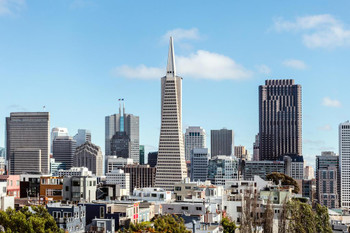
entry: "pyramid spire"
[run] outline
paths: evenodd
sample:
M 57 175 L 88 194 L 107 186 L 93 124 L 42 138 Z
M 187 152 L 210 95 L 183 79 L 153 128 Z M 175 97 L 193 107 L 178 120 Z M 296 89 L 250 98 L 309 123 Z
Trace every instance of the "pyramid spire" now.
M 170 37 L 170 41 L 169 48 L 168 56 L 167 71 L 167 76 L 174 77 L 176 76 L 175 58 L 174 51 L 173 41 L 173 37 Z

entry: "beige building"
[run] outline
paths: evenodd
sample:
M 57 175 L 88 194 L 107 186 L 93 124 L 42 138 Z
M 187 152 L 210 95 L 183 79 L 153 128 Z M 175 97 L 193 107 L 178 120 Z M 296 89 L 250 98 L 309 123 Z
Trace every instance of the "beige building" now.
M 173 40 L 171 36 L 170 41 L 167 69 L 166 77 L 165 75 L 161 80 L 161 126 L 158 155 L 155 186 L 169 190 L 173 190 L 175 182 L 179 182 L 187 176 L 187 170 L 185 158 L 184 143 L 182 129 L 182 78 L 176 75 L 175 60 L 173 44 Z
M 102 154 L 101 149 L 100 147 L 90 142 L 85 142 L 85 143 L 78 147 L 76 149 L 74 157 L 74 166 L 77 167 L 87 167 L 89 171 L 90 171 L 97 176 L 99 176 L 103 175 L 103 158 Z

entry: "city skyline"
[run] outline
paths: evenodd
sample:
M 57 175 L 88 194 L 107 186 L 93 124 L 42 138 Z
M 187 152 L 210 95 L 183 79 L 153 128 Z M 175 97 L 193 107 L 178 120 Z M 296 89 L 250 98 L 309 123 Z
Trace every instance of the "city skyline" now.
M 138 27 L 134 22 L 128 23 L 121 19 L 126 16 L 123 12 L 115 17 L 107 8 L 128 7 L 129 3 L 117 4 L 109 3 L 103 6 L 97 2 L 83 6 L 71 6 L 72 1 L 63 1 L 55 6 L 55 12 L 46 2 L 39 6 L 29 2 L 19 11 L 10 8 L 11 14 L 0 13 L 0 24 L 4 31 L 4 37 L 0 38 L 1 59 L 0 76 L 5 87 L 0 96 L 4 101 L 0 109 L 2 120 L 0 131 L 5 132 L 4 119 L 12 112 L 27 111 L 38 112 L 45 105 L 51 116 L 51 127 L 67 127 L 71 133 L 80 128 L 91 129 L 93 141 L 104 150 L 104 116 L 114 114 L 117 109 L 117 99 L 122 97 L 126 99 L 129 111 L 140 117 L 140 144 L 146 144 L 147 152 L 157 150 L 160 124 L 160 96 L 158 70 L 162 68 L 165 72 L 166 43 L 162 39 L 169 33 L 173 33 L 177 47 L 179 61 L 192 61 L 197 58 L 214 56 L 238 67 L 241 75 L 251 71 L 250 77 L 230 80 L 220 68 L 221 81 L 212 76 L 199 79 L 203 73 L 182 68 L 178 73 L 184 77 L 183 100 L 183 130 L 192 125 L 198 125 L 207 131 L 224 127 L 235 130 L 235 144 L 246 146 L 251 153 L 255 135 L 258 131 L 258 87 L 268 78 L 292 78 L 303 87 L 303 155 L 308 164 L 314 165 L 316 155 L 327 149 L 338 152 L 338 124 L 349 119 L 346 87 L 349 82 L 347 78 L 347 60 L 348 40 L 346 36 L 334 42 L 334 48 L 325 42 L 311 46 L 309 42 L 323 30 L 332 24 L 344 32 L 348 31 L 350 20 L 344 11 L 350 3 L 342 2 L 325 4 L 316 8 L 314 2 L 305 4 L 302 10 L 299 6 L 276 4 L 271 8 L 265 8 L 265 13 L 260 12 L 261 3 L 257 2 L 254 10 L 243 3 L 237 10 L 234 3 L 219 3 L 218 7 L 226 12 L 230 9 L 233 13 L 213 20 L 209 27 L 205 26 L 209 21 L 202 17 L 211 9 L 217 14 L 215 4 L 210 7 L 196 6 L 198 21 L 186 14 L 181 21 L 171 20 L 166 24 L 158 20 L 164 16 L 161 9 L 167 9 L 167 4 L 160 4 L 157 18 L 146 18 Z M 151 72 L 153 79 L 133 79 L 126 76 L 135 70 L 140 64 L 144 64 L 145 70 Z M 141 17 L 152 13 L 154 5 L 141 3 L 129 17 L 139 13 Z M 99 27 L 106 21 L 113 21 L 119 33 L 111 33 L 109 27 Z M 320 19 L 311 29 L 303 27 L 300 19 L 309 22 Z M 88 26 L 82 21 L 92 13 L 97 13 L 91 17 L 97 22 Z M 257 20 L 252 23 L 247 16 L 258 13 Z M 116 67 L 124 67 L 123 72 L 116 75 Z M 51 14 L 50 23 L 40 22 Z M 36 15 L 35 8 L 48 10 Z M 146 24 L 155 25 L 148 34 Z M 191 3 L 184 13 L 194 9 Z M 5 138 L 2 133 L 0 140 L 3 147 Z M 245 22 L 245 27 L 239 25 L 239 19 Z M 83 94 L 92 96 L 86 102 Z M 51 36 L 44 35 L 47 30 L 51 31 Z M 34 28 L 36 33 L 31 34 L 28 30 Z M 67 19 L 62 19 L 62 14 L 67 14 Z M 255 40 L 257 33 L 261 41 Z M 229 4 L 224 10 L 222 4 Z M 249 27 L 253 29 L 256 34 L 251 33 Z M 66 37 L 53 37 L 62 34 Z M 108 46 L 107 51 L 101 44 Z M 101 17 L 101 11 L 106 15 Z

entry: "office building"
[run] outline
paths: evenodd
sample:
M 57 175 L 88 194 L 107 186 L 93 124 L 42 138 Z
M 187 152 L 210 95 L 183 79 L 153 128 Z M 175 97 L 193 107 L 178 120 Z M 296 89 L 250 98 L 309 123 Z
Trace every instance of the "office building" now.
M 56 162 L 54 158 L 50 158 L 50 173 L 51 175 L 55 175 L 58 170 L 63 169 L 63 170 L 66 169 L 65 164 L 61 162 Z
M 106 156 L 106 173 L 110 172 L 114 170 L 120 169 L 120 168 L 125 166 L 126 165 L 133 164 L 133 159 L 129 158 L 126 158 L 114 156 Z
M 102 152 L 100 147 L 90 142 L 86 142 L 80 146 L 77 147 L 75 152 L 74 161 L 73 163 L 74 167 L 87 167 L 91 172 L 97 176 L 99 176 L 103 175 L 103 159 Z
M 158 152 L 157 151 L 155 152 L 149 152 L 148 155 L 148 165 L 150 165 L 150 167 L 156 167 L 157 163 Z
M 185 157 L 184 144 L 182 129 L 182 77 L 176 76 L 175 59 L 173 43 L 173 39 L 171 36 L 168 56 L 167 73 L 161 80 L 161 127 L 160 134 L 156 176 L 156 186 L 171 191 L 174 187 L 174 183 L 179 182 L 187 176 L 187 170 Z
M 12 157 L 12 161 L 11 163 L 12 167 L 11 171 L 14 175 L 15 174 L 36 173 L 41 173 L 41 167 L 42 169 L 41 162 L 42 162 L 41 155 L 41 151 L 40 149 L 28 148 L 19 148 L 14 150 L 14 156 Z
M 286 171 L 290 171 L 290 167 L 291 165 L 288 160 L 286 161 L 244 161 L 242 164 L 242 168 L 244 180 L 253 180 L 254 176 L 258 176 L 263 179 L 266 180 L 266 175 L 276 172 L 286 174 Z
M 288 161 L 288 164 L 291 164 L 285 172 L 285 174 L 291 177 L 296 180 L 302 180 L 304 176 L 304 163 L 303 156 L 299 155 L 294 155 L 290 154 L 288 155 L 280 156 L 279 161 Z
M 208 175 L 207 179 L 211 181 L 212 184 L 217 185 L 225 185 L 226 180 L 237 180 L 238 178 L 238 161 L 235 157 L 231 156 L 219 155 L 209 160 L 208 171 Z
M 301 85 L 295 84 L 293 79 L 285 79 L 283 80 L 266 80 L 264 85 L 259 86 L 259 149 L 259 154 L 260 160 L 277 160 L 281 155 L 292 154 L 302 155 L 302 114 L 301 91 Z
M 211 156 L 212 158 L 218 155 L 224 155 L 229 156 L 233 155 L 234 135 L 234 134 L 233 130 L 229 130 L 224 128 L 225 129 L 215 130 L 211 130 Z
M 253 144 L 253 161 L 259 161 L 259 133 L 255 136 L 255 140 Z
M 130 175 L 130 192 L 128 193 L 133 193 L 134 188 L 138 188 L 155 187 L 156 172 L 156 168 L 155 167 L 151 167 L 148 165 L 144 165 L 135 164 L 131 165 L 126 165 L 120 169 L 124 171 L 124 173 L 129 173 Z
M 340 183 L 341 189 L 341 207 L 348 208 L 350 208 L 350 149 L 349 151 L 350 145 L 350 122 L 346 120 L 346 122 L 340 124 L 339 127 L 339 153 L 340 169 L 341 185 Z
M 114 114 L 110 116 L 105 117 L 105 155 L 111 155 L 113 154 L 111 146 L 111 141 L 116 132 L 124 132 L 129 138 L 130 142 L 130 146 L 129 157 L 133 159 L 135 163 L 139 161 L 139 117 L 132 114 L 125 113 L 125 106 L 123 101 L 123 109 L 122 107 L 122 103 L 120 103 L 119 108 L 119 114 Z
M 37 167 L 44 174 L 49 174 L 49 161 L 50 139 L 50 116 L 48 112 L 18 112 L 12 113 L 6 119 L 6 136 L 7 154 L 7 158 L 9 161 L 9 170 L 10 174 L 20 174 L 22 173 L 21 169 L 29 163 L 20 159 L 28 156 L 32 158 L 36 161 L 36 164 L 31 164 L 32 169 L 38 170 Z M 40 157 L 40 166 L 38 163 L 39 155 Z
M 308 180 L 315 179 L 315 175 L 314 168 L 311 166 L 305 166 L 304 171 L 304 179 Z
M 234 146 L 234 156 L 239 159 L 244 160 L 249 160 L 249 155 L 248 150 L 244 147 L 246 146 Z
M 191 157 L 190 155 L 191 161 L 190 165 L 191 167 L 191 173 L 190 171 L 191 177 L 191 181 L 201 181 L 203 182 L 207 180 L 208 170 L 209 155 L 208 150 L 207 148 L 202 148 L 200 149 L 192 149 L 191 152 Z
M 140 160 L 139 161 L 140 164 L 145 164 L 145 149 L 144 145 L 140 145 L 139 156 Z
M 53 146 L 53 142 L 57 136 L 69 136 L 68 131 L 68 130 L 69 129 L 60 127 L 56 127 L 51 130 L 51 152 L 52 154 Z
M 192 149 L 199 148 L 206 148 L 206 134 L 205 130 L 200 127 L 195 126 L 191 126 L 186 129 L 185 138 L 185 155 L 186 161 L 190 160 L 191 152 Z
M 131 148 L 131 144 L 129 136 L 127 135 L 125 131 L 121 132 L 116 132 L 110 141 L 111 145 L 110 151 L 111 149 L 111 154 L 109 155 L 114 155 L 120 157 L 126 158 L 130 158 Z
M 73 160 L 76 148 L 76 142 L 72 137 L 68 136 L 56 136 L 54 140 L 53 141 L 53 159 L 54 157 L 56 162 L 61 162 L 65 165 L 65 169 L 70 169 L 73 165 Z
M 91 134 L 90 130 L 84 129 L 78 129 L 78 133 L 72 138 L 76 141 L 76 145 L 77 147 L 85 143 L 86 142 L 91 142 Z
M 55 176 L 63 177 L 68 176 L 93 176 L 92 172 L 87 169 L 89 168 L 83 167 L 72 167 L 69 169 L 61 169 L 56 172 Z
M 130 195 L 130 174 L 128 173 L 124 173 L 124 171 L 120 169 L 116 169 L 118 170 L 113 170 L 110 172 L 106 173 L 106 184 L 109 185 L 119 185 L 121 189 L 125 189 L 126 191 L 126 195 Z
M 325 151 L 320 153 L 321 155 L 316 156 L 316 197 L 319 203 L 328 206 L 332 205 L 331 201 L 329 198 L 333 197 L 333 200 L 339 201 L 336 206 L 340 205 L 341 178 L 339 169 L 340 157 L 335 153 L 331 151 Z M 331 181 L 333 182 L 332 186 L 337 186 L 337 187 L 330 189 Z

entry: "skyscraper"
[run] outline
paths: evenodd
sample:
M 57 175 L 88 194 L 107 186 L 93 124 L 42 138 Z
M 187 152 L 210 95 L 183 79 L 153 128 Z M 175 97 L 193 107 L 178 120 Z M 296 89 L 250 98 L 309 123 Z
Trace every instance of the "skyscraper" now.
M 185 138 L 185 155 L 186 161 L 190 160 L 191 150 L 197 148 L 206 148 L 206 134 L 205 130 L 200 127 L 192 126 L 191 126 L 186 129 Z
M 259 135 L 260 139 L 259 146 L 259 152 L 260 160 L 277 160 L 279 156 L 287 154 L 293 154 L 302 155 L 302 114 L 301 91 L 301 85 L 295 84 L 293 79 L 285 79 L 283 80 L 266 80 L 264 85 L 259 86 Z
M 51 154 L 53 150 L 53 143 L 54 139 L 58 136 L 69 136 L 68 131 L 68 129 L 66 128 L 58 127 L 54 127 L 56 128 L 52 128 L 51 133 Z
M 102 152 L 100 147 L 90 142 L 85 142 L 85 143 L 76 148 L 73 165 L 76 167 L 87 167 L 91 172 L 97 176 L 99 176 L 103 175 L 103 159 Z
M 140 150 L 139 157 L 140 155 L 140 159 L 139 163 L 141 164 L 145 164 L 145 149 L 144 145 L 140 145 L 140 149 L 139 152 Z
M 170 36 L 170 43 L 168 57 L 167 71 L 166 76 L 162 77 L 161 82 L 161 127 L 157 162 L 156 179 L 156 187 L 160 187 L 169 190 L 173 190 L 175 183 L 180 182 L 187 176 L 187 171 L 183 141 L 182 126 L 182 78 L 176 75 L 175 60 L 173 42 L 173 38 Z
M 126 132 L 126 134 L 130 140 L 130 151 L 129 155 L 135 162 L 139 162 L 139 116 L 135 116 L 132 114 L 125 114 L 125 106 L 123 102 L 123 109 L 120 102 L 119 109 L 119 114 L 115 114 L 110 116 L 105 116 L 105 155 L 112 155 L 111 146 L 111 141 L 116 132 Z
M 229 130 L 224 128 L 225 129 L 215 130 L 211 130 L 211 156 L 212 158 L 218 155 L 225 155 L 229 156 L 233 155 L 234 135 L 233 130 Z
M 6 136 L 7 154 L 7 158 L 9 161 L 9 168 L 10 174 L 20 174 L 22 171 L 14 166 L 22 167 L 29 164 L 25 161 L 18 158 L 30 157 L 34 159 L 32 162 L 38 161 L 40 156 L 40 164 L 31 164 L 35 170 L 40 167 L 40 171 L 44 174 L 49 174 L 50 171 L 49 166 L 50 134 L 50 116 L 48 112 L 18 112 L 12 113 L 6 119 Z
M 316 196 L 319 203 L 326 206 L 330 208 L 339 208 L 339 192 L 340 186 L 339 177 L 340 179 L 339 170 L 339 157 L 335 153 L 330 151 L 321 152 L 321 156 L 316 156 Z
M 115 155 L 119 157 L 128 158 L 130 158 L 130 139 L 128 135 L 127 135 L 125 131 L 120 131 L 122 132 L 116 132 L 114 136 L 112 137 L 111 142 L 111 151 L 110 155 Z
M 207 148 L 203 148 L 197 149 L 198 148 L 191 150 L 191 171 L 190 173 L 191 177 L 191 181 L 201 181 L 203 182 L 207 180 L 208 170 L 209 155 L 208 150 Z
M 236 156 L 236 158 L 240 159 L 249 160 L 249 155 L 248 151 L 245 146 L 241 146 L 241 145 L 239 146 L 234 146 L 234 156 Z
M 55 158 L 55 162 L 62 162 L 64 165 L 66 169 L 70 169 L 73 165 L 73 161 L 76 148 L 76 142 L 72 137 L 68 136 L 57 136 L 53 141 L 53 158 Z
M 350 208 L 350 149 L 349 151 L 350 145 L 350 122 L 346 120 L 346 122 L 340 124 L 339 127 L 339 149 L 340 173 L 341 179 L 340 177 L 341 183 L 340 182 L 341 190 L 341 195 L 340 197 L 341 207 Z
M 84 129 L 78 129 L 78 133 L 72 138 L 76 141 L 76 145 L 77 147 L 85 143 L 86 142 L 91 142 L 91 134 L 90 130 Z

